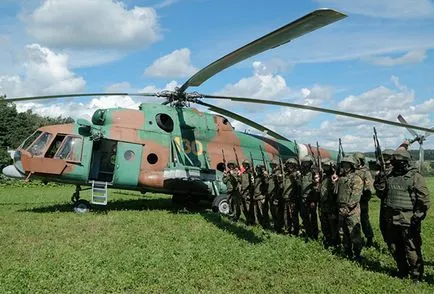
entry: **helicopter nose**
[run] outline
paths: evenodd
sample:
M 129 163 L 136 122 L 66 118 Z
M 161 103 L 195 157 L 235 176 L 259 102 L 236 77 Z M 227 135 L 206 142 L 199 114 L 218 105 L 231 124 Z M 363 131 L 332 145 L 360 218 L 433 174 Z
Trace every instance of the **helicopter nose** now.
M 13 165 L 6 166 L 8 167 L 3 168 L 2 173 L 6 176 L 12 178 L 24 178 L 24 175 L 20 173 L 18 169 Z

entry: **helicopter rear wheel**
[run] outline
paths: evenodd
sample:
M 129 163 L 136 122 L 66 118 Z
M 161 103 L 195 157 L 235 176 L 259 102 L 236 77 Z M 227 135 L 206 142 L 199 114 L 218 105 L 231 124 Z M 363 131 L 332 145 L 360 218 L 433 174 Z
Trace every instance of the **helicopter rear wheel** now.
M 213 200 L 212 207 L 213 212 L 219 213 L 224 215 L 228 215 L 230 212 L 230 207 L 228 199 L 228 196 L 224 194 L 218 196 Z
M 81 214 L 89 212 L 91 208 L 89 201 L 82 199 L 80 199 L 74 203 L 74 211 L 79 214 Z

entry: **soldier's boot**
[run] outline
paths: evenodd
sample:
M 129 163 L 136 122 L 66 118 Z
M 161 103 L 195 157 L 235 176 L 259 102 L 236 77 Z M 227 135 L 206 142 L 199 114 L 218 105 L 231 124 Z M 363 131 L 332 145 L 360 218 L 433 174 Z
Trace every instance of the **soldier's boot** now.
M 372 237 L 368 237 L 366 243 L 366 247 L 368 247 L 368 248 L 373 246 L 373 238 Z

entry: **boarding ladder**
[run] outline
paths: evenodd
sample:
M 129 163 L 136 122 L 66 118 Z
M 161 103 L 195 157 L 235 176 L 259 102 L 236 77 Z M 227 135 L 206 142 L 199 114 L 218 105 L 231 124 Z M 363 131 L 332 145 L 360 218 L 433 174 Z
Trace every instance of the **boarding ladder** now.
M 92 198 L 91 203 L 97 205 L 107 205 L 108 193 L 108 183 L 106 182 L 102 182 L 93 180 L 92 183 Z

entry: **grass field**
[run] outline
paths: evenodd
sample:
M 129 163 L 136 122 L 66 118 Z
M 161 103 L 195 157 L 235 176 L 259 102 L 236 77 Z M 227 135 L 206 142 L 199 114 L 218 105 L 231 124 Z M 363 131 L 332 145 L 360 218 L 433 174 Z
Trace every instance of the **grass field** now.
M 106 211 L 97 211 L 82 215 L 73 214 L 69 201 L 73 187 L 0 187 L 0 246 L 1 250 L 0 275 L 0 293 L 77 293 L 102 293 L 113 292 L 120 293 L 352 293 L 434 293 L 434 213 L 432 209 L 423 224 L 423 249 L 425 260 L 425 282 L 414 286 L 410 280 L 401 280 L 390 277 L 390 272 L 396 267 L 381 239 L 378 228 L 378 199 L 371 201 L 371 220 L 375 229 L 377 246 L 362 251 L 365 260 L 360 264 L 344 259 L 323 248 L 320 242 L 305 243 L 302 239 L 267 232 L 258 227 L 246 227 L 242 223 L 234 224 L 205 209 L 189 213 L 175 211 L 168 195 L 153 195 L 143 198 L 139 193 L 120 191 L 110 191 L 110 204 Z M 434 195 L 434 177 L 427 180 Z

